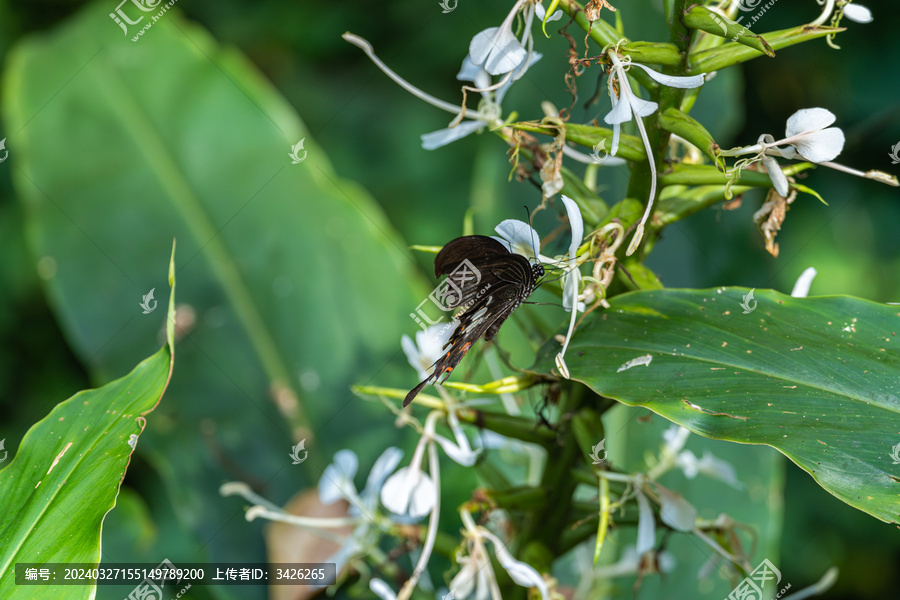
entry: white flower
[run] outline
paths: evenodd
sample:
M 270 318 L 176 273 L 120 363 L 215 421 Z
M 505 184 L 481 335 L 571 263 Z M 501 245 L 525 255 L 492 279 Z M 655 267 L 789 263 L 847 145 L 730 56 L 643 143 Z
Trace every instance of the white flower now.
M 852 3 L 848 0 L 819 0 L 819 4 L 823 4 L 823 9 L 818 18 L 809 24 L 810 27 L 816 27 L 824 24 L 829 17 L 833 15 L 831 26 L 838 26 L 841 16 L 843 16 L 854 22 L 865 24 L 873 21 L 873 16 L 871 10 L 864 6 L 858 4 Z M 830 47 L 838 48 L 830 40 L 833 34 L 829 34 L 828 38 Z M 839 8 L 840 12 L 835 13 L 834 9 L 836 4 Z
M 556 365 L 561 375 L 568 379 L 569 373 L 564 357 L 573 333 L 578 311 L 584 312 L 585 306 L 583 302 L 579 302 L 578 298 L 581 281 L 581 274 L 577 264 L 577 250 L 584 236 L 584 229 L 583 218 L 577 204 L 571 199 L 562 194 L 561 198 L 566 209 L 571 229 L 572 235 L 568 252 L 568 267 L 563 276 L 563 307 L 571 313 L 569 327 L 561 350 L 556 357 Z
M 562 18 L 563 14 L 563 10 L 557 10 L 548 17 L 546 17 L 546 10 L 542 4 L 538 3 L 534 5 L 535 15 L 543 22 L 549 22 L 556 21 Z
M 822 108 L 812 108 L 799 110 L 789 117 L 786 126 L 786 137 L 767 148 L 767 153 L 794 159 L 796 153 L 804 159 L 816 163 L 831 161 L 842 151 L 845 139 L 842 129 L 835 127 L 829 127 L 836 119 L 835 115 L 826 109 Z M 779 149 L 779 145 L 789 145 L 789 149 Z
M 722 481 L 737 489 L 742 489 L 743 485 L 737 479 L 734 467 L 726 461 L 715 457 L 709 450 L 705 451 L 703 457 L 698 459 L 692 451 L 684 450 L 676 456 L 676 466 L 681 469 L 687 478 L 694 479 L 699 473 Z
M 632 90 L 626 74 L 626 66 L 637 66 L 645 71 L 652 79 L 665 86 L 683 89 L 696 88 L 703 85 L 705 73 L 695 76 L 671 76 L 660 73 L 643 65 L 630 62 L 630 58 L 620 59 L 615 50 L 609 50 L 608 55 L 611 62 L 611 70 L 608 80 L 608 86 L 612 109 L 604 118 L 605 123 L 613 125 L 612 147 L 609 154 L 613 156 L 617 154 L 622 124 L 630 121 L 634 117 L 650 163 L 651 179 L 651 188 L 645 211 L 625 254 L 630 256 L 637 248 L 642 238 L 646 223 L 651 213 L 656 193 L 657 178 L 655 162 L 653 164 L 653 153 L 642 118 L 650 115 L 658 109 L 658 103 L 644 100 L 636 96 Z M 615 91 L 618 86 L 619 96 Z
M 512 30 L 512 22 L 511 17 L 515 15 L 511 13 L 500 27 L 494 27 L 486 29 L 476 34 L 470 43 L 468 57 L 474 65 L 482 66 L 489 75 L 502 75 L 515 70 L 523 64 L 528 54 L 527 50 L 517 38 Z
M 499 235 L 490 237 L 499 242 L 509 251 L 526 257 L 530 259 L 537 259 L 543 262 L 552 262 L 552 259 L 540 256 L 540 239 L 536 231 L 528 224 L 522 221 L 514 219 L 506 219 L 494 228 Z
M 703 458 L 699 459 L 693 452 L 683 448 L 691 432 L 685 428 L 677 425 L 673 425 L 663 433 L 664 443 L 660 459 L 660 465 L 653 470 L 652 478 L 656 479 L 666 470 L 672 466 L 679 468 L 688 479 L 693 479 L 701 473 L 707 476 L 721 480 L 740 490 L 743 486 L 737 479 L 734 468 L 730 463 L 716 457 L 708 451 L 705 452 Z
M 318 486 L 320 501 L 326 505 L 342 499 L 349 503 L 348 516 L 337 518 L 309 517 L 287 513 L 280 507 L 255 494 L 246 484 L 235 482 L 224 484 L 219 491 L 224 496 L 239 494 L 254 504 L 246 513 L 246 519 L 250 521 L 261 518 L 288 523 L 311 531 L 317 535 L 340 541 L 335 535 L 328 533 L 328 529 L 354 526 L 352 533 L 344 538 L 338 550 L 326 560 L 335 564 L 338 573 L 351 558 L 365 555 L 377 548 L 382 533 L 377 523 L 384 518 L 378 515 L 378 498 L 386 478 L 396 467 L 402 457 L 402 451 L 395 447 L 389 447 L 378 458 L 370 471 L 365 488 L 361 494 L 356 489 L 353 479 L 357 471 L 358 461 L 356 454 L 349 450 L 342 450 L 335 454 L 334 462 L 326 468 Z
M 435 505 L 437 492 L 435 484 L 427 474 L 422 471 L 419 466 L 409 466 L 400 469 L 388 478 L 385 485 L 382 489 L 382 502 L 387 509 L 396 514 L 405 515 L 415 518 L 420 518 L 429 514 Z
M 808 267 L 798 278 L 791 293 L 791 297 L 803 298 L 807 297 L 812 283 L 817 274 L 816 268 Z
M 358 456 L 351 450 L 345 449 L 337 452 L 334 456 L 332 464 L 328 465 L 319 481 L 318 491 L 321 502 L 326 505 L 331 504 L 340 499 L 355 500 L 358 496 L 353 480 L 358 468 Z
M 864 6 L 855 3 L 853 4 L 846 4 L 843 8 L 843 15 L 850 20 L 857 23 L 866 24 L 873 21 L 873 15 L 870 9 Z
M 655 546 L 655 518 L 649 500 L 641 489 L 644 477 L 639 475 L 635 484 L 635 491 L 639 512 L 638 519 L 636 549 L 639 556 L 643 556 L 647 552 L 652 550 Z
M 417 331 L 415 335 L 415 342 L 405 333 L 401 338 L 401 347 L 407 358 L 409 363 L 416 371 L 420 380 L 426 379 L 433 371 L 434 364 L 444 353 L 443 348 L 458 325 L 458 321 L 454 321 L 432 325 L 425 329 Z
M 657 484 L 656 489 L 660 497 L 660 519 L 667 525 L 676 530 L 684 532 L 692 531 L 694 527 L 698 513 L 696 508 L 680 495 L 665 488 Z
M 476 132 L 480 132 L 486 127 L 495 127 L 502 124 L 502 101 L 512 84 L 523 76 L 528 69 L 543 56 L 539 53 L 533 53 L 526 66 L 505 77 L 498 83 L 492 84 L 491 75 L 482 67 L 474 64 L 469 55 L 465 58 L 457 79 L 472 82 L 475 86 L 474 90 L 479 91 L 482 97 L 482 102 L 478 111 L 473 112 L 466 109 L 464 114 L 465 119 L 457 123 L 455 119 L 450 127 L 421 135 L 422 147 L 427 150 L 434 150 Z
M 722 156 L 736 156 L 744 154 L 756 154 L 755 158 L 743 162 L 751 163 L 757 160 L 762 162 L 776 191 L 783 197 L 787 197 L 789 192 L 789 182 L 773 156 L 789 159 L 801 158 L 808 161 L 843 170 L 867 177 L 869 175 L 853 171 L 830 162 L 842 151 L 845 139 L 841 128 L 829 126 L 835 121 L 835 115 L 826 109 L 817 107 L 797 111 L 788 118 L 784 139 L 775 141 L 770 134 L 761 135 L 757 144 L 721 152 Z
M 535 587 L 539 590 L 542 600 L 550 600 L 549 590 L 545 581 L 538 571 L 526 563 L 515 559 L 499 538 L 484 527 L 475 524 L 468 511 L 463 509 L 460 514 L 464 525 L 467 554 L 457 554 L 457 561 L 462 568 L 450 582 L 450 593 L 454 599 L 461 600 L 472 597 L 480 600 L 489 598 L 500 599 L 500 592 L 491 561 L 486 549 L 485 541 L 490 541 L 494 548 L 494 553 L 499 564 L 516 584 L 528 588 Z
M 389 585 L 382 580 L 377 578 L 372 578 L 369 582 L 369 586 L 372 592 L 382 600 L 397 600 L 397 594 L 393 592 Z
M 429 94 L 406 81 L 391 69 L 376 56 L 370 43 L 364 39 L 348 32 L 343 34 L 344 39 L 362 49 L 375 65 L 405 90 L 431 105 L 456 115 L 450 127 L 422 135 L 423 148 L 429 150 L 438 148 L 489 126 L 494 127 L 502 124 L 500 102 L 512 83 L 523 76 L 529 67 L 542 56 L 537 53 L 531 53 L 527 61 L 520 63 L 517 72 L 509 71 L 497 84 L 490 84 L 491 75 L 485 68 L 468 57 L 464 61 L 458 79 L 475 83 L 477 88 L 468 88 L 481 92 L 484 101 L 481 109 L 473 110 L 448 103 Z M 494 53 L 497 58 L 491 60 L 490 67 L 497 67 L 505 55 Z

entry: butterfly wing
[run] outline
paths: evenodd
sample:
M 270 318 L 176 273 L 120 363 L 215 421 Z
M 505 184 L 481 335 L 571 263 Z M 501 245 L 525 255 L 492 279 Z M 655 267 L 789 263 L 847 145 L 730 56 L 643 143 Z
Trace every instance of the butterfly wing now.
M 460 322 L 445 346 L 449 348 L 445 354 L 435 362 L 433 373 L 409 392 L 404 401 L 404 406 L 408 405 L 425 386 L 440 379 L 445 380 L 466 354 L 474 342 L 483 336 L 487 340 L 492 339 L 507 318 L 532 292 L 542 268 L 538 266 L 533 267 L 525 257 L 510 253 L 502 244 L 486 236 L 467 236 L 450 241 L 435 259 L 435 275 L 453 274 L 466 260 L 479 274 L 460 286 L 462 301 L 458 304 L 464 308 L 456 317 Z

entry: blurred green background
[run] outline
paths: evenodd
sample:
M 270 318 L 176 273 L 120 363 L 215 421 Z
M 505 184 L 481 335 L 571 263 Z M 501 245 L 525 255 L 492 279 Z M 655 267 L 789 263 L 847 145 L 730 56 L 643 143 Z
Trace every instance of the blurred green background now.
M 367 382 L 408 388 L 412 379 L 399 348 L 399 335 L 417 330 L 407 314 L 429 288 L 431 257 L 406 251 L 406 244 L 440 244 L 460 234 L 466 208 L 475 207 L 475 232 L 487 233 L 503 218 L 523 218 L 523 204 L 534 208 L 540 197 L 529 183 L 509 182 L 505 144 L 490 134 L 471 136 L 432 153 L 421 149 L 418 135 L 445 127 L 451 117 L 401 90 L 339 35 L 347 30 L 369 39 L 381 59 L 413 84 L 451 103 L 459 100 L 458 68 L 473 34 L 502 20 L 512 3 L 460 1 L 455 11 L 443 15 L 437 1 L 370 2 L 183 0 L 137 43 L 129 42 L 108 16 L 117 2 L 0 2 L 0 52 L 7 72 L 11 49 L 27 37 L 38 40 L 25 85 L 5 74 L 1 97 L 31 97 L 34 106 L 2 106 L 9 160 L 0 166 L 0 405 L 3 415 L 0 433 L 11 453 L 27 429 L 61 399 L 117 376 L 155 349 L 160 321 L 139 320 L 138 299 L 153 285 L 162 299 L 169 244 L 179 236 L 180 300 L 197 308 L 196 330 L 180 346 L 173 385 L 132 463 L 117 507 L 106 520 L 103 552 L 145 560 L 263 560 L 262 525 L 244 523 L 240 502 L 215 497 L 216 486 L 228 479 L 248 479 L 279 504 L 317 480 L 319 471 L 282 468 L 293 434 L 268 397 L 262 368 L 246 356 L 251 346 L 217 285 L 214 257 L 189 226 L 146 208 L 168 189 L 143 180 L 134 164 L 154 164 L 140 136 L 118 146 L 115 114 L 128 104 L 102 83 L 103 65 L 116 65 L 130 86 L 167 97 L 150 119 L 164 146 L 206 178 L 213 229 L 233 227 L 223 249 L 243 263 L 249 288 L 256 294 L 280 348 L 297 360 L 290 364 L 320 443 L 309 452 L 320 468 L 342 446 L 358 450 L 364 472 L 388 442 L 409 446 L 382 409 L 353 398 L 348 385 Z M 748 192 L 738 210 L 713 209 L 668 228 L 647 262 L 667 287 L 747 286 L 788 291 L 808 265 L 819 270 L 810 295 L 848 294 L 882 302 L 900 302 L 900 197 L 895 189 L 819 167 L 803 182 L 822 193 L 829 206 L 803 194 L 793 204 L 779 238 L 780 258 L 770 257 L 752 220 L 763 194 Z M 837 161 L 852 167 L 899 173 L 887 154 L 900 139 L 900 59 L 891 4 L 869 2 L 877 20 L 869 25 L 852 24 L 837 39 L 841 52 L 817 40 L 721 73 L 704 88 L 693 114 L 725 147 L 753 143 L 762 132 L 779 136 L 790 113 L 817 105 L 833 111 L 848 140 Z M 795 587 L 814 582 L 833 563 L 841 568 L 840 580 L 825 598 L 884 598 L 900 587 L 900 544 L 895 530 L 833 499 L 790 463 L 786 465 L 780 570 Z M 535 38 L 544 58 L 512 90 L 503 104 L 523 119 L 540 118 L 539 102 L 571 103 L 563 83 L 566 43 L 557 36 Z M 666 40 L 661 2 L 632 2 L 619 5 L 630 39 Z M 304 129 L 243 66 L 205 68 L 216 43 L 244 54 L 303 120 Z M 756 30 L 775 30 L 809 21 L 819 12 L 816 2 L 780 2 L 761 19 Z M 573 119 L 585 122 L 608 112 L 608 100 L 583 108 L 599 81 L 596 67 L 583 76 Z M 625 167 L 601 172 L 601 197 L 618 201 L 628 176 Z M 310 158 L 303 171 L 281 172 L 291 145 L 305 135 Z M 102 277 L 100 251 L 130 275 L 153 273 L 155 279 Z M 147 64 L 152 49 L 158 81 L 142 80 L 128 63 Z M 269 192 L 280 201 L 296 193 L 297 212 L 281 218 L 283 206 L 265 201 Z M 458 494 L 443 505 L 449 520 L 471 482 L 460 481 Z M 157 51 L 163 35 L 183 43 L 183 54 Z M 248 116 L 244 123 L 216 121 L 235 106 Z M 546 233 L 555 223 L 544 213 L 535 226 Z M 756 460 L 770 448 L 737 449 Z M 200 590 L 195 597 L 236 597 Z M 122 328 L 121 344 L 104 344 Z M 106 160 L 109 170 L 85 168 Z

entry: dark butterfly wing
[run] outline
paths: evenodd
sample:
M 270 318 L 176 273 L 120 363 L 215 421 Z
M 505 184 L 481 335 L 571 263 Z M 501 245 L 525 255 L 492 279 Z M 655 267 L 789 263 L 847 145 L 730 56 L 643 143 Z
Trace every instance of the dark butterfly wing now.
M 453 273 L 466 260 L 479 271 L 477 284 L 474 278 L 461 286 L 463 311 L 457 315 L 459 323 L 445 347 L 449 347 L 446 353 L 435 362 L 433 373 L 409 392 L 404 401 L 404 406 L 408 405 L 425 386 L 440 379 L 445 380 L 469 350 L 474 342 L 483 336 L 487 340 L 492 339 L 508 316 L 530 295 L 544 269 L 539 265 L 532 266 L 526 257 L 511 253 L 500 243 L 486 236 L 467 236 L 450 241 L 435 258 L 435 271 L 437 276 Z
M 435 256 L 435 277 L 448 276 L 444 283 L 453 282 L 452 298 L 447 307 L 453 309 L 472 305 L 481 291 L 497 284 L 492 277 L 494 267 L 513 256 L 520 258 L 527 264 L 527 259 L 519 255 L 512 254 L 498 241 L 487 236 L 473 235 L 453 239 Z

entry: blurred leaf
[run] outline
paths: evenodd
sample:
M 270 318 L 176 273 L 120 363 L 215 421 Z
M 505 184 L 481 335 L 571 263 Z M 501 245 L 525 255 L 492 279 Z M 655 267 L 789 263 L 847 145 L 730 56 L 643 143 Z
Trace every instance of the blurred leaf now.
M 900 357 L 894 349 L 900 324 L 898 309 L 848 297 L 797 299 L 771 291 L 755 290 L 755 300 L 747 298 L 745 288 L 722 288 L 714 290 L 667 290 L 630 293 L 613 298 L 609 311 L 586 319 L 573 338 L 566 359 L 572 378 L 588 385 L 599 394 L 647 408 L 695 432 L 711 438 L 773 446 L 813 476 L 820 485 L 845 502 L 887 522 L 900 522 L 900 469 L 891 462 L 891 448 L 900 441 L 900 418 L 895 390 L 900 386 Z M 549 343 L 537 365 L 549 370 L 558 344 Z M 626 362 L 649 353 L 652 364 L 623 369 Z M 755 312 L 742 315 L 742 301 Z
M 47 416 L 32 427 L 24 437 L 14 458 L 0 473 L 0 504 L 3 508 L 0 523 L 0 597 L 7 599 L 35 597 L 39 588 L 42 597 L 73 598 L 93 598 L 96 586 L 49 585 L 33 588 L 15 585 L 15 564 L 20 563 L 98 563 L 100 558 L 101 529 L 105 515 L 114 507 L 119 488 L 137 442 L 147 423 L 145 417 L 160 401 L 171 375 L 173 361 L 172 338 L 154 355 L 140 363 L 131 373 L 98 389 L 83 391 L 56 406 Z M 170 305 L 167 318 L 173 320 L 174 314 Z
M 263 544 L 258 532 L 238 520 L 225 527 L 237 510 L 223 503 L 216 490 L 223 479 L 244 479 L 278 502 L 319 478 L 319 469 L 347 439 L 335 432 L 358 431 L 353 441 L 361 447 L 384 445 L 391 432 L 374 426 L 384 411 L 355 399 L 348 386 L 378 374 L 382 382 L 413 380 L 398 347 L 400 334 L 416 329 L 408 315 L 425 295 L 412 259 L 374 201 L 357 185 L 339 178 L 294 111 L 237 51 L 220 48 L 204 30 L 181 19 L 177 11 L 169 10 L 134 43 L 107 17 L 107 5 L 94 5 L 57 30 L 22 42 L 11 54 L 3 83 L 5 119 L 17 149 L 14 183 L 25 208 L 32 253 L 54 260 L 57 273 L 46 283 L 50 299 L 75 350 L 102 381 L 145 350 L 144 340 L 160 331 L 158 318 L 142 315 L 138 303 L 151 288 L 163 286 L 152 267 L 176 235 L 179 239 L 182 335 L 181 368 L 170 389 L 173 399 L 146 434 L 141 451 L 162 475 L 182 523 L 217 560 L 262 560 Z M 308 438 L 309 461 L 292 468 L 288 453 L 298 438 Z M 293 165 L 288 153 L 303 139 L 302 162 Z

